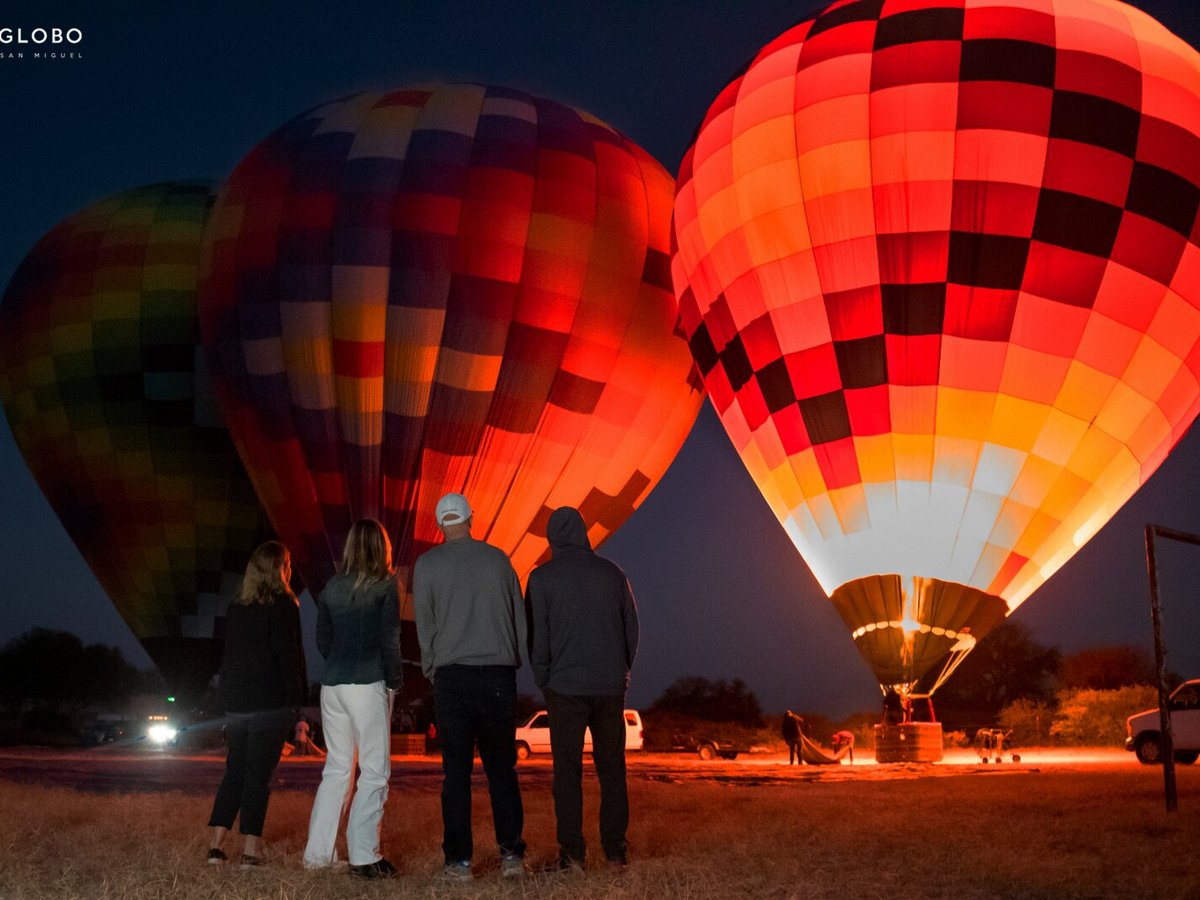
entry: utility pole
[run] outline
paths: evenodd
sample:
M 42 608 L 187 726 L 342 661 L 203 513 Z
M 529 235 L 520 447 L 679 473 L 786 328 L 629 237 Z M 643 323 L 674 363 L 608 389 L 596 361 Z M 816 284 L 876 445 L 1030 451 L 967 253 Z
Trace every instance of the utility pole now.
M 1145 535 L 1157 682 L 1160 722 L 1160 741 L 1164 778 L 1164 794 L 1166 809 L 1170 813 L 1177 810 L 1177 790 L 1172 730 L 1166 680 L 1165 659 L 1166 651 L 1162 637 L 1162 621 L 1156 557 L 1156 538 L 1169 539 L 1200 546 L 1200 535 L 1170 529 L 1148 523 L 1145 527 Z

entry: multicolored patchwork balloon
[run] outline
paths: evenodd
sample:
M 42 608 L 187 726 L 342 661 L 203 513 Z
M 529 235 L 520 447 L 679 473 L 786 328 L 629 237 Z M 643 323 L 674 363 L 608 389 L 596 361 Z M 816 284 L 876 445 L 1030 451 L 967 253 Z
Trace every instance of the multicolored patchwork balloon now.
M 929 668 L 934 682 L 1071 557 L 1152 474 L 1198 414 L 1200 370 L 1200 56 L 1144 13 L 1113 0 L 859 0 L 836 3 L 769 43 L 711 105 L 679 172 L 673 234 L 673 275 L 684 327 L 715 406 L 750 473 L 845 621 L 881 683 L 908 691 Z
M 238 586 L 249 553 L 266 537 L 267 523 L 228 435 L 218 419 L 199 351 L 196 295 L 201 233 L 212 198 L 208 184 L 168 183 L 132 190 L 96 203 L 59 224 L 35 246 L 15 273 L 0 305 L 0 396 L 17 444 L 42 491 L 127 624 L 176 690 L 205 684 L 218 666 L 225 609 Z
M 522 576 L 546 553 L 545 524 L 552 509 L 578 505 L 595 544 L 619 527 L 648 494 L 672 460 L 697 415 L 702 391 L 685 340 L 676 332 L 677 308 L 670 284 L 668 235 L 674 186 L 668 173 L 633 142 L 586 113 L 514 90 L 468 83 L 365 93 L 316 108 L 282 127 L 245 157 L 223 188 L 210 220 L 202 279 L 201 329 L 223 414 L 259 494 L 309 585 L 319 590 L 335 569 L 349 525 L 359 516 L 377 517 L 390 532 L 402 578 L 420 553 L 440 539 L 434 520 L 435 503 L 447 490 L 464 492 L 474 508 L 475 535 L 507 551 Z

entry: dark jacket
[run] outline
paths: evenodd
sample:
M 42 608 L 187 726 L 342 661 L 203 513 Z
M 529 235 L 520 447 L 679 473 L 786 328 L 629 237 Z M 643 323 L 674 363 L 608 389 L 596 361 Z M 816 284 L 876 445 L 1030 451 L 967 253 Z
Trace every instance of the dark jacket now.
M 786 743 L 795 743 L 799 741 L 802 731 L 801 720 L 793 714 L 789 713 L 784 715 L 781 724 L 781 734 Z
M 639 624 L 635 602 L 626 576 L 617 565 L 593 553 L 583 520 L 575 508 L 563 507 L 552 513 L 546 531 L 553 553 L 552 559 L 531 572 L 526 593 L 532 616 L 531 661 L 537 687 L 568 695 L 612 696 L 626 692 L 639 638 Z
M 303 706 L 307 692 L 307 676 L 302 642 L 298 604 L 289 594 L 276 594 L 268 602 L 245 604 L 234 602 L 229 606 L 225 620 L 224 651 L 218 690 L 218 698 L 225 712 L 245 713 Z
M 403 680 L 400 644 L 399 600 L 395 579 L 373 582 L 354 588 L 356 576 L 352 574 L 337 574 L 329 581 L 318 598 L 317 647 L 325 661 L 321 681 L 322 685 L 385 683 L 388 688 L 399 690 Z

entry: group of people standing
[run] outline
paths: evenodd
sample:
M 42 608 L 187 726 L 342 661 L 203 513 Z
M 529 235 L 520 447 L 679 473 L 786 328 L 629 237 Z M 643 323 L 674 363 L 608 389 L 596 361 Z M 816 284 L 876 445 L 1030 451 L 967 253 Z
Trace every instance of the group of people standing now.
M 581 514 L 569 506 L 554 511 L 546 527 L 553 558 L 532 571 L 525 595 L 505 553 L 472 536 L 473 513 L 465 496 L 451 492 L 440 499 L 434 515 L 445 540 L 417 558 L 411 591 L 423 672 L 432 685 L 442 756 L 443 877 L 472 880 L 471 778 L 476 747 L 487 777 L 502 876 L 526 874 L 523 805 L 515 766 L 516 671 L 527 657 L 549 711 L 560 869 L 583 869 L 586 853 L 582 824 L 582 761 L 585 730 L 590 728 L 600 792 L 600 836 L 609 864 L 626 866 L 629 811 L 625 767 L 624 702 L 639 635 L 636 605 L 623 571 L 592 551 Z M 351 526 L 339 570 L 318 597 L 317 646 L 325 661 L 321 682 L 321 713 L 328 754 L 310 818 L 304 865 L 310 869 L 335 866 L 338 823 L 349 800 L 346 842 L 350 873 L 366 878 L 391 877 L 397 870 L 379 851 L 379 834 L 390 781 L 390 718 L 395 694 L 402 687 L 399 599 L 388 536 L 380 523 L 367 519 Z M 282 543 L 268 542 L 253 553 L 239 594 L 226 619 L 226 647 L 218 693 L 229 718 L 227 768 L 212 809 L 209 862 L 225 862 L 221 842 L 239 814 L 244 868 L 262 864 L 261 839 L 271 777 L 306 687 L 297 600 L 290 588 L 291 558 Z

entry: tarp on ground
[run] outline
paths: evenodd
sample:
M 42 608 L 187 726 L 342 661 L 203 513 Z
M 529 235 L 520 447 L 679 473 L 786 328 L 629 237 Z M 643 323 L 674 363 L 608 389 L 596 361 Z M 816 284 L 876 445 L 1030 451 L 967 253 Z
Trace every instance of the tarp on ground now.
M 839 764 L 844 756 L 850 752 L 852 745 L 848 744 L 831 753 L 825 751 L 821 746 L 805 736 L 801 734 L 801 752 L 804 762 L 811 765 L 826 765 Z

